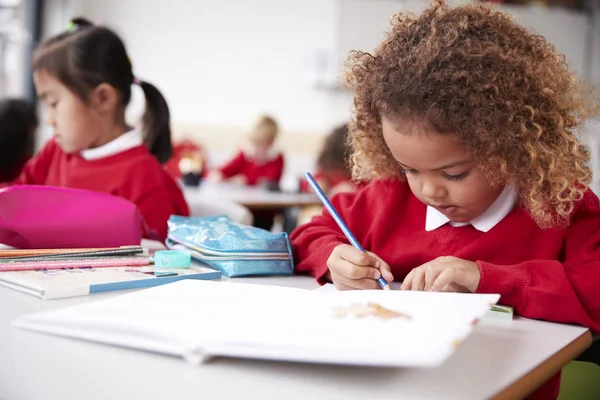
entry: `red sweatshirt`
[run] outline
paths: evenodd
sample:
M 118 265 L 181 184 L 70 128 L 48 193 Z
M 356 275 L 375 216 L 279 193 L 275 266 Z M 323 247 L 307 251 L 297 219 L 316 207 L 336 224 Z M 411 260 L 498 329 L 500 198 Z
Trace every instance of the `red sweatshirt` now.
M 351 182 L 351 179 L 345 171 L 327 171 L 319 170 L 313 173 L 313 178 L 318 182 L 323 184 L 322 189 L 327 192 L 339 184 L 346 182 Z M 312 189 L 304 177 L 300 182 L 300 192 L 307 193 L 312 193 Z
M 228 178 L 238 175 L 243 175 L 246 179 L 246 183 L 249 185 L 256 185 L 262 180 L 267 180 L 273 182 L 279 182 L 283 173 L 284 165 L 284 159 L 282 154 L 278 154 L 275 158 L 263 164 L 257 164 L 254 160 L 247 158 L 244 152 L 239 152 L 231 161 L 220 169 L 221 174 L 225 177 Z
M 171 214 L 189 216 L 189 209 L 180 189 L 174 181 L 163 169 L 156 159 L 151 155 L 145 146 L 138 146 L 104 158 L 93 160 L 86 160 L 78 154 L 67 154 L 58 146 L 54 140 L 50 140 L 37 156 L 26 164 L 20 176 L 10 184 L 35 184 L 91 190 L 120 196 L 137 205 L 148 227 L 164 240 L 167 234 L 167 221 Z
M 200 174 L 203 175 L 206 173 L 206 156 L 202 147 L 191 140 L 185 140 L 173 146 L 173 156 L 165 163 L 164 167 L 167 172 L 173 179 L 177 180 L 182 177 L 182 173 L 179 168 L 179 164 L 182 159 L 187 156 L 195 156 L 200 157 L 201 161 L 200 170 Z
M 448 224 L 429 232 L 425 230 L 426 206 L 413 195 L 405 181 L 376 181 L 358 192 L 341 194 L 333 197 L 332 202 L 360 243 L 368 250 L 382 257 L 390 266 L 395 279 L 401 282 L 412 269 L 441 256 L 453 256 L 478 263 L 482 275 L 477 293 L 497 293 L 501 295 L 500 303 L 514 307 L 516 312 L 525 317 L 563 323 L 580 324 L 600 333 L 600 200 L 589 189 L 573 211 L 570 227 L 541 230 L 525 210 L 517 206 L 502 220 L 485 234 L 471 226 L 453 227 Z M 334 247 L 348 241 L 327 212 L 292 232 L 291 239 L 296 261 L 296 271 L 312 274 L 322 282 L 327 269 L 326 262 Z M 554 398 L 558 393 L 559 378 L 555 377 L 535 394 L 535 398 Z

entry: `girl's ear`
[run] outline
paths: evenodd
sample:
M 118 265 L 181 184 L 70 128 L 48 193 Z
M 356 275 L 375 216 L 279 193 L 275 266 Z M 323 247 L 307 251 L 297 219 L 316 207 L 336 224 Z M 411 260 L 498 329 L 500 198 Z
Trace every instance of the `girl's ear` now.
M 101 83 L 91 92 L 89 100 L 90 100 L 90 105 L 101 114 L 105 114 L 112 113 L 116 107 L 119 99 L 118 93 L 116 89 L 111 85 L 107 83 Z

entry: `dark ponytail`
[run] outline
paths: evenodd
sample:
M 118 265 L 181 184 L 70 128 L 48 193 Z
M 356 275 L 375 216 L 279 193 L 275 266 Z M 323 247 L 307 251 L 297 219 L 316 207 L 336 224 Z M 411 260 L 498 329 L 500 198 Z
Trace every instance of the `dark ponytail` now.
M 143 139 L 150 152 L 163 164 L 172 156 L 169 110 L 165 99 L 156 87 L 146 82 L 139 81 L 133 76 L 132 66 L 124 45 L 118 35 L 108 28 L 94 25 L 85 18 L 74 18 L 70 23 L 66 31 L 48 39 L 36 50 L 32 64 L 33 71 L 43 70 L 56 78 L 86 103 L 90 92 L 102 83 L 108 83 L 118 91 L 124 109 L 131 99 L 131 86 L 135 83 L 139 84 L 145 94 L 146 108 L 143 118 Z
M 144 142 L 150 151 L 158 160 L 162 164 L 166 163 L 172 156 L 172 148 L 170 124 L 170 114 L 166 100 L 155 86 L 145 81 L 137 81 L 144 93 L 146 104 L 145 111 L 142 120 L 143 126 Z

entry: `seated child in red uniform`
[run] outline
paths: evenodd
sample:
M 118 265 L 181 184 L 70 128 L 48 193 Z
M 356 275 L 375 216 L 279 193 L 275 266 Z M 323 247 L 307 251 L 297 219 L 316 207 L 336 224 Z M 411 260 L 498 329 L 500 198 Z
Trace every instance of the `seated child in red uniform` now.
M 173 179 L 178 180 L 183 179 L 183 183 L 193 186 L 197 186 L 204 175 L 206 171 L 206 156 L 202 147 L 192 140 L 186 139 L 176 144 L 173 148 L 173 156 L 166 162 L 165 167 L 166 171 Z
M 249 134 L 246 148 L 238 152 L 233 159 L 219 169 L 209 174 L 209 179 L 216 181 L 229 181 L 239 184 L 252 186 L 261 185 L 268 189 L 274 189 L 278 188 L 284 167 L 284 159 L 283 154 L 277 151 L 274 146 L 279 132 L 278 124 L 272 117 L 262 116 L 258 120 Z M 268 230 L 272 228 L 276 212 L 269 210 L 253 211 L 255 226 Z
M 352 176 L 351 173 L 349 159 L 350 152 L 347 144 L 348 138 L 348 125 L 344 124 L 335 128 L 325 139 L 322 149 L 317 158 L 317 169 L 313 176 L 323 191 L 330 196 L 340 192 L 347 192 L 355 190 L 355 186 L 351 181 Z M 300 191 L 312 193 L 312 190 L 305 179 L 302 179 L 300 186 Z
M 352 177 L 349 158 L 350 154 L 350 150 L 348 146 L 348 125 L 344 124 L 335 128 L 325 139 L 322 149 L 317 158 L 317 169 L 313 176 L 325 193 L 330 197 L 338 193 L 349 192 L 356 190 L 356 184 L 351 181 Z M 301 207 L 293 212 L 288 210 L 288 219 L 293 220 L 294 226 L 290 220 L 285 230 L 290 232 L 293 227 L 307 222 L 314 216 L 320 214 L 322 206 L 309 206 Z M 311 193 L 313 192 L 305 178 L 300 181 L 300 191 L 304 193 Z
M 377 278 L 402 281 L 402 290 L 492 293 L 501 294 L 501 302 L 525 317 L 563 323 L 580 324 L 600 333 L 600 199 L 587 187 L 591 180 L 588 149 L 577 139 L 576 132 L 593 106 L 565 63 L 564 57 L 540 36 L 518 25 L 508 16 L 483 4 L 452 7 L 436 1 L 418 17 L 403 12 L 392 18 L 392 32 L 372 54 L 357 52 L 352 55 L 348 82 L 354 93 L 355 117 L 351 127 L 354 178 L 374 180 L 360 191 L 335 195 L 331 200 L 367 253 L 352 247 L 327 211 L 297 229 L 291 236 L 297 271 L 311 274 L 321 282 L 333 282 L 339 289 L 378 289 Z M 550 399 L 558 397 L 560 373 L 535 392 L 531 398 Z
M 171 145 L 168 108 L 165 99 L 153 85 L 133 77 L 132 66 L 122 41 L 113 31 L 101 26 L 94 26 L 82 19 L 73 20 L 69 30 L 47 40 L 36 51 L 33 62 L 34 78 L 37 93 L 46 106 L 45 122 L 54 128 L 54 136 L 37 155 L 26 164 L 21 175 L 10 184 L 38 184 L 92 190 L 120 196 L 136 204 L 150 229 L 148 237 L 164 239 L 167 234 L 167 220 L 171 214 L 189 215 L 188 207 L 176 182 L 166 173 L 161 164 L 171 156 Z M 145 94 L 146 106 L 142 129 L 129 127 L 125 121 L 125 108 L 131 98 L 131 86 L 135 84 L 139 85 Z

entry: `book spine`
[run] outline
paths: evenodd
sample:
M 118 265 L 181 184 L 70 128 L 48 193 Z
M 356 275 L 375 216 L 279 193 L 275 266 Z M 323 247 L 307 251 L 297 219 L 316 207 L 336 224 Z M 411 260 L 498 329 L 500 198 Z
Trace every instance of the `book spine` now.
M 185 279 L 209 280 L 220 279 L 222 274 L 218 271 L 189 275 L 181 275 L 177 276 L 129 281 L 105 283 L 101 284 L 93 284 L 89 286 L 89 294 L 125 290 L 145 288 L 157 286 Z

